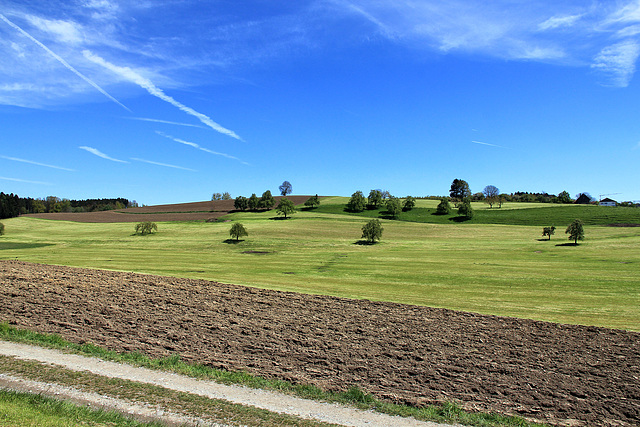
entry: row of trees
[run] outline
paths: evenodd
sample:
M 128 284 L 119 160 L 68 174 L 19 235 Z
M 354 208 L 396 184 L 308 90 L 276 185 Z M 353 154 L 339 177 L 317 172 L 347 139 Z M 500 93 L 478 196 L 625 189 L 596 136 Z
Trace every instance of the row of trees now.
M 23 214 L 36 213 L 77 212 L 88 212 L 118 209 L 123 209 L 137 206 L 136 201 L 130 201 L 124 198 L 96 199 L 73 200 L 65 199 L 61 199 L 55 196 L 49 196 L 43 199 L 22 198 L 15 194 L 6 194 L 0 191 L 0 218 L 9 218 L 18 216 Z

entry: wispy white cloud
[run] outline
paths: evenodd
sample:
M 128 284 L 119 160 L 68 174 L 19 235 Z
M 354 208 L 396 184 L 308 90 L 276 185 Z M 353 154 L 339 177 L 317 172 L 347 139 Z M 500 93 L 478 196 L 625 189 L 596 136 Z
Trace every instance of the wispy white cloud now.
M 478 141 L 473 140 L 472 143 L 477 144 L 494 147 L 501 148 L 509 148 L 507 147 L 506 147 L 494 144 Z
M 131 160 L 142 162 L 154 165 L 172 168 L 184 170 L 189 171 L 196 172 L 196 170 L 189 168 L 174 165 L 163 163 L 148 160 L 137 158 L 131 158 Z
M 217 152 L 200 146 L 199 144 L 192 142 L 180 139 L 164 133 L 160 131 L 156 131 L 157 134 L 164 137 L 172 140 L 181 144 L 187 145 L 202 151 L 215 155 L 226 157 L 226 158 L 238 161 L 243 164 L 248 165 L 250 164 L 238 158 L 225 153 Z
M 93 87 L 105 96 L 128 111 L 132 111 L 125 106 L 90 79 L 81 73 L 62 58 L 21 28 L 8 19 L 2 14 L 0 14 L 0 19 L 19 32 L 43 49 L 51 56 L 70 71 Z
M 83 37 L 80 29 L 78 25 L 72 21 L 54 20 L 50 20 L 28 14 L 26 18 L 32 25 L 41 30 L 50 33 L 61 42 L 75 44 L 83 41 Z
M 123 67 L 112 64 L 88 50 L 84 50 L 83 55 L 89 60 L 115 73 L 147 90 L 149 94 L 155 96 L 164 101 L 169 103 L 184 112 L 195 117 L 207 126 L 218 132 L 239 140 L 242 140 L 236 133 L 223 127 L 214 121 L 209 117 L 181 103 L 170 96 L 166 95 L 162 90 L 154 85 L 151 81 L 129 67 Z
M 116 162 L 125 163 L 129 163 L 129 162 L 122 160 L 116 159 L 109 156 L 94 148 L 86 146 L 81 146 L 77 148 L 79 148 L 88 152 L 104 159 Z
M 17 182 L 33 184 L 42 185 L 52 185 L 51 183 L 47 182 L 36 181 L 20 179 L 18 178 L 13 178 L 0 176 L 0 179 L 3 180 Z
M 8 160 L 20 162 L 25 163 L 51 168 L 68 171 L 74 171 L 73 169 L 57 166 L 42 163 L 24 159 L 12 157 L 8 156 L 0 155 L 0 159 L 1 158 Z
M 177 122 L 163 120 L 150 118 L 136 117 L 124 117 L 127 119 L 135 120 L 152 122 L 168 124 L 188 127 L 203 128 L 205 128 L 202 126 L 193 124 Z
M 640 43 L 634 40 L 628 40 L 606 47 L 595 57 L 594 62 L 591 67 L 605 76 L 609 85 L 617 87 L 626 87 L 635 73 L 637 60 L 640 55 Z
M 577 15 L 561 16 L 554 16 L 539 24 L 538 27 L 541 30 L 547 30 L 573 26 L 582 16 L 582 14 Z

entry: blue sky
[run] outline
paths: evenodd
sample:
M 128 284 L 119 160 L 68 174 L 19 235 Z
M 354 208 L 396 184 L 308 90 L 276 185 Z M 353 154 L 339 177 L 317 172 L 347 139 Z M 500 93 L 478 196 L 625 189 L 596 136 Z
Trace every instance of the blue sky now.
M 147 204 L 208 200 L 213 192 L 229 192 L 234 196 L 276 190 L 285 179 L 292 183 L 295 194 L 348 195 L 357 190 L 385 189 L 397 196 L 446 195 L 453 178 L 466 179 L 474 193 L 491 184 L 508 193 L 517 191 L 610 194 L 617 200 L 640 200 L 640 87 L 636 70 L 640 48 L 640 1 L 536 1 L 502 0 L 486 3 L 473 0 L 432 1 L 382 0 L 219 1 L 103 0 L 0 1 L 0 191 L 32 197 L 52 195 L 69 199 L 123 197 Z

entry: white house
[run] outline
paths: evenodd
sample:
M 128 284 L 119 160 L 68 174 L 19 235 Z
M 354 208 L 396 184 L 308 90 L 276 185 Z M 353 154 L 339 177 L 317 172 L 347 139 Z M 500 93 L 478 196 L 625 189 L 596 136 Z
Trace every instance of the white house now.
M 602 199 L 599 203 L 600 206 L 617 206 L 617 202 L 616 201 L 609 198 L 604 198 L 606 199 Z

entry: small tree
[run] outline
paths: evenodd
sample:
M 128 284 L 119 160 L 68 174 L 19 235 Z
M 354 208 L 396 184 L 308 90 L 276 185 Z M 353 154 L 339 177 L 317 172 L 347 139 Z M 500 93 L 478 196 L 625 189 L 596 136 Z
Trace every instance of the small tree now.
M 230 236 L 236 239 L 236 241 L 239 241 L 239 238 L 244 236 L 248 236 L 248 233 L 242 223 L 236 222 L 237 223 L 233 223 L 231 227 L 229 232 Z
M 560 203 L 567 204 L 572 203 L 572 200 L 569 193 L 567 191 L 563 191 L 557 195 L 557 202 Z
M 542 237 L 547 236 L 549 241 L 551 239 L 551 235 L 555 234 L 555 226 L 550 226 L 552 227 L 543 227 Z
M 577 240 L 584 240 L 584 230 L 582 220 L 576 219 L 568 226 L 565 232 L 567 234 L 569 234 L 569 240 L 574 240 L 574 244 L 577 245 Z
M 249 201 L 246 197 L 242 196 L 239 196 L 235 199 L 234 204 L 234 208 L 237 210 L 246 211 L 249 206 Z
M 269 210 L 272 209 L 275 204 L 275 200 L 272 195 L 269 189 L 262 194 L 262 196 L 259 202 L 259 207 L 265 209 Z
M 396 219 L 399 215 L 402 210 L 400 200 L 394 197 L 390 197 L 386 202 L 386 208 L 388 213 L 392 218 Z
M 499 189 L 493 185 L 489 185 L 484 188 L 484 189 L 482 193 L 483 194 L 485 198 L 485 202 L 489 204 L 490 208 L 492 208 L 493 204 L 499 201 Z
M 248 208 L 249 210 L 254 211 L 258 210 L 258 209 L 260 205 L 260 201 L 256 195 L 257 194 L 253 193 L 248 200 Z
M 5 227 L 3 223 L 0 223 L 0 235 L 3 235 L 5 232 Z
M 292 191 L 292 186 L 290 182 L 289 181 L 285 181 L 279 186 L 280 194 L 283 196 L 285 196 L 291 193 Z
M 408 211 L 414 208 L 415 206 L 415 198 L 411 196 L 407 196 L 404 201 L 402 209 L 404 211 Z
M 231 200 L 232 198 L 230 193 L 228 192 L 224 192 L 222 195 L 222 200 Z
M 284 215 L 284 218 L 287 219 L 287 215 L 292 215 L 296 210 L 293 202 L 285 197 L 282 197 L 276 209 L 277 213 L 280 214 Z
M 381 190 L 371 190 L 368 197 L 368 201 L 367 208 L 370 209 L 377 209 L 381 204 L 383 199 L 382 192 Z
M 222 200 L 222 194 L 217 192 L 215 193 L 213 193 L 212 196 L 211 201 L 215 201 Z
M 467 219 L 472 219 L 474 215 L 474 212 L 469 199 L 465 198 L 458 208 L 458 215 L 461 216 L 465 217 Z
M 457 203 L 457 202 L 461 201 L 466 198 L 471 196 L 471 192 L 468 183 L 464 180 L 458 179 L 454 179 L 451 185 L 450 190 L 450 196 L 453 201 Z
M 365 207 L 365 199 L 363 194 L 361 191 L 357 191 L 352 194 L 350 201 L 346 205 L 347 210 L 354 212 L 362 212 Z
M 314 208 L 320 205 L 320 203 L 317 193 L 316 195 L 311 197 L 305 201 L 304 205 L 309 208 Z
M 136 234 L 142 234 L 140 235 L 150 234 L 158 230 L 158 229 L 157 225 L 153 222 L 146 221 L 148 222 L 141 222 L 136 225 L 135 230 Z
M 382 234 L 383 228 L 379 220 L 377 219 L 373 219 L 368 222 L 362 227 L 362 238 L 364 238 L 370 243 L 375 243 L 376 240 L 380 240 Z
M 451 207 L 448 198 L 444 197 L 443 197 L 437 207 L 435 213 L 438 215 L 447 215 L 451 213 Z

